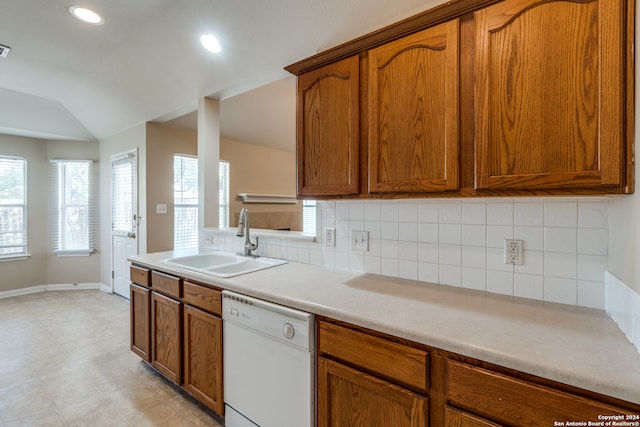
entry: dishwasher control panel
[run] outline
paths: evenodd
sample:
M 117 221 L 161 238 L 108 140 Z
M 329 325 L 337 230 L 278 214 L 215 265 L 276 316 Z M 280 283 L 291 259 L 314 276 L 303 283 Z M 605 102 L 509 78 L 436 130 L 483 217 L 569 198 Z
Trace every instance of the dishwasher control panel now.
M 223 320 L 257 332 L 307 351 L 313 351 L 315 339 L 314 328 L 315 315 L 230 291 L 222 291 L 222 316 Z

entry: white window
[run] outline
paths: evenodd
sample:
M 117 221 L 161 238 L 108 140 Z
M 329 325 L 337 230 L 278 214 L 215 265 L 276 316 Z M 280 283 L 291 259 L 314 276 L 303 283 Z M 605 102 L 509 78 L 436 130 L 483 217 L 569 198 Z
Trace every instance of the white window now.
M 60 256 L 87 256 L 95 250 L 97 230 L 97 177 L 96 168 L 92 160 L 52 160 L 51 164 L 53 189 L 52 194 L 52 208 L 53 252 Z
M 219 164 L 219 227 L 228 227 L 229 225 L 229 162 L 225 161 L 220 161 Z
M 308 233 L 316 233 L 316 200 L 303 200 L 303 232 Z
M 174 248 L 180 248 L 194 246 L 198 246 L 198 161 L 197 157 L 176 154 L 174 157 Z
M 27 159 L 19 157 L 0 156 L 0 258 L 27 256 L 27 212 L 26 189 L 26 177 Z

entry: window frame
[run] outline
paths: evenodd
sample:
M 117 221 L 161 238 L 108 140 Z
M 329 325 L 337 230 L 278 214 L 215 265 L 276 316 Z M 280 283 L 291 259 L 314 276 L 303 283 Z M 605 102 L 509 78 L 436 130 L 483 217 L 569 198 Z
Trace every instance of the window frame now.
M 7 245 L 0 245 L 0 249 L 11 248 L 23 248 L 18 252 L 12 252 L 0 254 L 0 261 L 9 261 L 29 258 L 31 256 L 28 251 L 28 196 L 27 192 L 28 172 L 28 158 L 21 156 L 14 156 L 0 155 L 0 164 L 6 162 L 17 161 L 21 162 L 23 178 L 22 183 L 22 203 L 4 203 L 4 199 L 0 199 L 0 209 L 5 208 L 14 208 L 18 207 L 22 209 L 22 240 L 21 244 Z M 7 233 L 15 233 L 15 231 L 10 231 L 6 232 L 2 231 L 2 227 L 0 227 L 0 235 Z
M 95 252 L 97 244 L 97 201 L 98 197 L 97 180 L 97 169 L 94 160 L 57 160 L 50 160 L 52 175 L 52 207 L 52 252 L 58 257 L 81 256 L 88 256 Z M 65 234 L 62 224 L 66 217 L 66 209 L 73 206 L 85 207 L 87 214 L 85 231 L 87 246 L 80 248 L 68 248 L 66 243 L 70 237 Z M 69 165 L 86 164 L 87 179 L 85 190 L 87 194 L 86 202 L 82 204 L 67 202 L 66 197 L 68 187 L 66 170 Z

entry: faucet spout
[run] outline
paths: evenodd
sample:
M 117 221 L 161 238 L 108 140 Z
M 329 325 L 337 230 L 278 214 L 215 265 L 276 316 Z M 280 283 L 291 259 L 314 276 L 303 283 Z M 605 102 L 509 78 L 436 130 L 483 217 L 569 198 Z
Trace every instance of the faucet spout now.
M 245 241 L 244 245 L 243 254 L 245 256 L 257 256 L 251 253 L 257 249 L 259 244 L 258 237 L 256 237 L 256 244 L 251 243 L 250 235 L 249 212 L 246 208 L 242 208 L 240 212 L 239 218 L 239 222 L 237 235 L 239 237 L 245 237 Z

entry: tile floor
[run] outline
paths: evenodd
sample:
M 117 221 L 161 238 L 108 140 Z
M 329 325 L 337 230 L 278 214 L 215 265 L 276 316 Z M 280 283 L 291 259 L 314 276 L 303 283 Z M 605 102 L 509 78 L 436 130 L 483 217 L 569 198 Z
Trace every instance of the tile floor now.
M 31 426 L 163 426 L 180 427 L 209 426 L 222 427 L 219 421 L 143 364 L 140 359 L 129 350 L 129 304 L 127 300 L 95 290 L 46 292 L 0 299 L 0 427 Z

